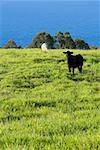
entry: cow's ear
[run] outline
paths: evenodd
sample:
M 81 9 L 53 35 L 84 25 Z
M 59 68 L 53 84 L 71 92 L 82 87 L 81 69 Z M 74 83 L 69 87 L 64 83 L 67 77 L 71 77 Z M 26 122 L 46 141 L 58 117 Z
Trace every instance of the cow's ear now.
M 73 54 L 73 52 L 70 52 L 70 54 Z
M 66 54 L 66 52 L 62 52 L 65 54 Z

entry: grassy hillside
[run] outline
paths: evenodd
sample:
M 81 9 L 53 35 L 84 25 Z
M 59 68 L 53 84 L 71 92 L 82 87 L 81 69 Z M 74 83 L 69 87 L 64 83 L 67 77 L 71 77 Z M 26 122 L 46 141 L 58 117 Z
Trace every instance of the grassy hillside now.
M 0 149 L 17 150 L 91 150 L 95 150 L 100 149 L 100 51 L 82 51 L 74 50 L 74 54 L 81 53 L 86 60 L 84 63 L 83 72 L 81 75 L 76 68 L 75 72 L 75 76 L 71 76 L 66 68 L 66 56 L 62 52 L 65 50 L 52 50 L 47 53 L 43 53 L 40 49 L 16 50 L 10 50 L 0 49 Z

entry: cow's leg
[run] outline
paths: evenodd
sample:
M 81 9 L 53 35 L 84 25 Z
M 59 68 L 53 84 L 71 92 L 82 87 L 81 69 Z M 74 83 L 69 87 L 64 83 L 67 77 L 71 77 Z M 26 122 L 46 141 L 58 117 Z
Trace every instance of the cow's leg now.
M 69 72 L 71 72 L 71 67 L 69 65 L 68 68 Z
M 80 67 L 78 65 L 78 69 L 80 73 Z
M 78 68 L 80 73 L 82 73 L 82 66 L 79 66 Z
M 80 71 L 82 74 L 82 66 L 80 66 Z
M 72 68 L 73 74 L 74 76 L 74 67 Z

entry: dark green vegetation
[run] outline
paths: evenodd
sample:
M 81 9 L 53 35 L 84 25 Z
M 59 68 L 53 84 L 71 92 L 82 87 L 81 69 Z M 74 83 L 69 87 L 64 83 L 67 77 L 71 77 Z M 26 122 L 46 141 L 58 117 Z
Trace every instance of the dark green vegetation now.
M 43 43 L 47 43 L 48 45 L 49 50 L 51 48 L 53 48 L 54 42 L 54 40 L 52 36 L 48 33 L 44 32 L 39 32 L 41 33 L 37 33 L 36 37 L 33 38 L 32 43 L 27 47 L 30 48 L 41 48 L 41 46 Z
M 17 48 L 17 43 L 16 45 L 15 41 L 11 40 L 10 39 L 4 47 L 5 48 Z
M 35 37 L 33 39 L 31 43 L 31 44 L 28 45 L 27 48 L 41 48 L 41 46 L 44 42 L 45 43 L 48 45 L 48 49 L 66 49 L 64 48 L 71 49 L 90 49 L 89 45 L 83 40 L 79 39 L 73 40 L 73 39 L 70 34 L 69 32 L 61 33 L 63 32 L 57 32 L 55 36 L 52 36 L 48 33 L 44 32 L 41 32 L 37 33 Z M 18 45 L 14 42 L 16 41 L 11 40 L 10 39 L 4 47 L 5 48 L 21 48 L 21 46 L 16 46 Z M 95 46 L 90 48 L 94 49 L 92 48 L 96 49 L 95 48 L 97 49 L 97 46 L 96 48 Z
M 75 72 L 75 76 L 71 76 L 66 69 L 66 57 L 63 53 L 62 54 L 63 50 L 51 50 L 47 53 L 42 53 L 39 49 L 15 50 L 9 49 L 11 50 L 0 49 L 0 149 L 3 150 L 7 149 L 14 150 L 73 150 L 100 150 L 100 51 L 84 51 L 74 50 L 74 54 L 80 53 L 85 59 L 83 71 L 81 75 L 76 68 Z
M 11 39 L 12 40 L 10 40 L 5 44 L 4 49 L 15 48 L 19 48 L 20 50 L 21 46 L 17 46 L 16 42 Z
M 75 42 L 72 38 L 70 33 L 68 32 L 63 33 L 61 32 L 57 32 L 55 36 L 54 37 L 52 36 L 48 33 L 44 32 L 41 32 L 37 34 L 36 37 L 33 38 L 32 43 L 27 47 L 30 48 L 40 48 L 41 46 L 44 42 L 47 43 L 49 50 L 50 48 L 59 49 L 66 49 L 64 48 L 71 49 L 90 49 L 88 44 L 83 40 L 79 39 L 76 39 Z

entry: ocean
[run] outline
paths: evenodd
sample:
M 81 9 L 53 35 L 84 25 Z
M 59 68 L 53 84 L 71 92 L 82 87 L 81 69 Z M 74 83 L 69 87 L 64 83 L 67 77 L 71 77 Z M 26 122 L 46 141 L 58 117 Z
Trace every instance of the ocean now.
M 8 39 L 13 39 L 17 44 L 25 47 L 29 45 L 31 42 L 36 33 L 41 32 L 48 32 L 52 35 L 54 36 L 56 32 L 60 31 L 63 32 L 70 32 L 73 38 L 74 39 L 79 38 L 84 39 L 88 44 L 93 45 L 100 46 L 100 15 L 99 17 L 100 11 L 100 5 L 99 0 L 95 0 L 95 1 L 91 0 L 87 1 L 75 0 L 67 1 L 69 0 L 63 1 L 44 1 L 40 0 L 36 1 L 29 0 L 15 1 L 4 0 L 4 1 L 1 0 L 0 3 L 0 47 L 7 43 Z

